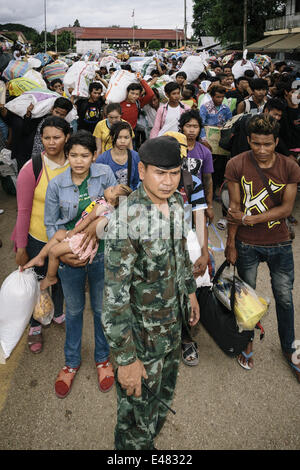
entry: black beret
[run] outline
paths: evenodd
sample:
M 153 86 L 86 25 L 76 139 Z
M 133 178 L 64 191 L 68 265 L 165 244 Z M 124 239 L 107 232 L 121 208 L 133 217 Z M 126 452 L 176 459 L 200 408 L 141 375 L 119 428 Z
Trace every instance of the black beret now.
M 162 136 L 147 140 L 147 141 L 142 144 L 138 151 L 140 159 L 143 163 L 149 164 L 164 169 L 172 169 L 181 166 L 182 161 L 181 158 L 180 145 L 178 141 L 173 137 L 169 136 Z

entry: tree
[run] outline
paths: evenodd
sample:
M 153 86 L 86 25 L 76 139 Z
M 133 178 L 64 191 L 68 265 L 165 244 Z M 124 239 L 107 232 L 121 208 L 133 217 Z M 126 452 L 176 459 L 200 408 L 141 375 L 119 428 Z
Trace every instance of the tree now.
M 212 36 L 220 40 L 223 44 L 230 43 L 242 43 L 243 39 L 243 2 L 236 2 L 236 0 L 216 0 L 213 2 L 207 2 L 207 0 L 194 0 L 193 15 L 194 13 L 194 21 L 192 25 L 195 31 L 195 35 L 199 38 L 204 35 Z M 265 30 L 265 23 L 266 19 L 282 15 L 286 4 L 286 0 L 248 0 L 247 29 L 247 43 L 254 42 L 262 38 Z
M 153 50 L 157 50 L 161 49 L 161 42 L 158 40 L 151 40 L 148 45 L 148 49 Z
M 78 19 L 76 19 L 73 25 L 73 27 L 80 27 L 80 24 Z

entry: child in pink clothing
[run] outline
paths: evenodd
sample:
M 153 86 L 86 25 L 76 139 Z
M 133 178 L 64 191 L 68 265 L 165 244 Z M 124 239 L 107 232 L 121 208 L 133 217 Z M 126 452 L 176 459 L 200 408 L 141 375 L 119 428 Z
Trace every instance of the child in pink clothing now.
M 98 243 L 92 240 L 88 240 L 87 234 L 82 232 L 96 219 L 99 218 L 99 222 L 97 228 L 97 234 L 98 238 L 102 237 L 104 229 L 108 222 L 107 215 L 113 212 L 119 203 L 119 197 L 123 196 L 127 197 L 132 191 L 129 187 L 123 184 L 108 187 L 104 192 L 104 197 L 98 199 L 89 205 L 82 214 L 80 219 L 73 230 L 69 231 L 62 229 L 58 230 L 48 243 L 43 247 L 39 254 L 23 266 L 22 270 L 30 268 L 34 266 L 43 266 L 47 256 L 49 257 L 47 275 L 40 283 L 40 289 L 43 290 L 57 282 L 57 272 L 59 265 L 59 257 L 71 253 L 78 255 L 79 259 L 84 260 L 88 259 L 91 264 L 98 249 Z

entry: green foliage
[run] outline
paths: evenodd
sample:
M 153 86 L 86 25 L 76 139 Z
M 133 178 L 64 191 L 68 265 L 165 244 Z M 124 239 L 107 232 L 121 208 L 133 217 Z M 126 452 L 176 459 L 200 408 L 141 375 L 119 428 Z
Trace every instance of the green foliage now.
M 71 32 L 67 31 L 63 31 L 57 35 L 57 52 L 66 52 L 73 48 L 75 40 L 74 36 Z M 37 40 L 34 45 L 34 53 L 40 52 L 45 50 L 45 41 L 44 30 L 39 36 Z M 55 35 L 47 32 L 46 40 L 47 46 L 47 50 L 55 51 L 56 46 L 55 41 Z
M 161 42 L 158 40 L 151 40 L 148 45 L 148 49 L 153 50 L 157 50 L 161 49 Z
M 218 39 L 224 44 L 237 42 L 242 43 L 243 39 L 243 1 L 229 0 L 216 0 L 213 2 L 207 2 L 207 0 L 194 0 L 193 12 L 194 20 L 192 26 L 197 37 L 204 36 L 212 36 Z M 284 11 L 286 0 L 248 0 L 247 43 L 253 42 L 262 38 L 265 30 L 265 21 L 266 19 L 282 15 Z
M 3 31 L 19 31 L 23 33 L 26 38 L 28 42 L 33 42 L 38 38 L 39 34 L 36 30 L 30 27 L 24 26 L 26 25 L 11 23 L 8 23 L 4 24 L 0 24 L 0 30 Z
M 80 24 L 78 19 L 76 19 L 73 25 L 73 27 L 80 27 Z

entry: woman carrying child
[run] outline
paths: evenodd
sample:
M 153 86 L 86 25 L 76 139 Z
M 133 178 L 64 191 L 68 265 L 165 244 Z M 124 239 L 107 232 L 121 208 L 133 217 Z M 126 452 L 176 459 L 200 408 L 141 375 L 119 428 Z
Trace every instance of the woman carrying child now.
M 75 376 L 80 367 L 81 359 L 81 347 L 86 278 L 88 277 L 91 305 L 94 316 L 94 330 L 95 344 L 94 355 L 98 376 L 99 389 L 103 392 L 109 391 L 114 383 L 114 372 L 109 360 L 109 348 L 102 329 L 101 318 L 102 300 L 104 280 L 104 241 L 101 240 L 96 254 L 93 259 L 92 263 L 88 264 L 89 258 L 84 262 L 84 266 L 74 267 L 67 262 L 59 264 L 58 275 L 62 284 L 66 305 L 66 335 L 64 351 L 65 355 L 65 365 L 60 371 L 55 382 L 55 390 L 57 397 L 62 398 L 66 397 L 70 391 Z M 70 165 L 67 171 L 51 181 L 47 191 L 45 209 L 45 222 L 49 241 L 59 229 L 73 230 L 80 219 L 84 210 L 94 201 L 103 196 L 105 189 L 116 184 L 115 178 L 111 169 L 105 165 L 97 165 L 93 163 L 96 157 L 96 145 L 95 138 L 89 133 L 85 131 L 80 131 L 68 140 L 66 150 Z M 96 240 L 96 229 L 99 221 L 96 219 L 84 229 L 85 236 L 82 245 L 88 245 L 91 240 Z M 64 257 L 75 256 L 74 254 L 69 254 Z
M 64 151 L 64 147 L 70 135 L 70 126 L 63 118 L 55 116 L 51 116 L 46 118 L 41 128 L 42 141 L 45 151 L 31 159 L 22 167 L 17 180 L 17 200 L 18 212 L 16 224 L 11 238 L 14 242 L 14 246 L 16 253 L 16 264 L 22 267 L 32 258 L 36 256 L 48 241 L 44 219 L 44 210 L 46 193 L 49 182 L 56 176 L 66 171 L 69 165 Z M 28 345 L 31 352 L 35 354 L 40 353 L 43 347 L 42 325 L 32 317 L 30 321 L 30 327 L 28 337 Z M 63 294 L 60 282 L 52 287 L 52 297 L 54 305 L 54 316 L 53 321 L 63 326 L 65 318 L 63 311 Z M 47 265 L 35 268 L 36 273 L 41 276 L 45 276 L 47 269 Z

